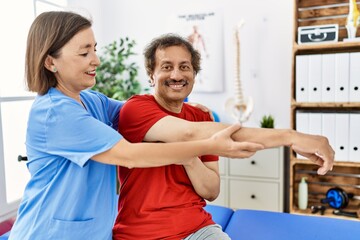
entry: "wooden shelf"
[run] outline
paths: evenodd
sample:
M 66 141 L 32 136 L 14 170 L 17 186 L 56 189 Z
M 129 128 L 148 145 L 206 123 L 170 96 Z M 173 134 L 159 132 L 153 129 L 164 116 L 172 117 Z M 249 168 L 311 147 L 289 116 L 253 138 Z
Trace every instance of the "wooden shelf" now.
M 325 206 L 327 210 L 324 215 L 328 217 L 337 217 L 341 218 L 344 216 L 337 216 L 332 213 L 333 209 L 326 204 L 321 204 L 321 199 L 326 198 L 326 192 L 331 188 L 337 187 L 342 188 L 346 193 L 351 193 L 355 196 L 349 199 L 348 205 L 344 210 L 348 212 L 355 212 L 359 211 L 360 201 L 359 197 L 360 195 L 360 170 L 358 163 L 340 162 L 336 163 L 333 170 L 322 176 L 317 174 L 318 167 L 307 160 L 303 160 L 295 158 L 291 161 L 290 168 L 291 172 L 290 191 L 290 200 L 291 206 L 290 213 L 308 214 L 312 214 L 310 208 L 312 205 L 316 206 L 321 205 Z M 300 210 L 297 205 L 298 197 L 298 190 L 299 182 L 303 177 L 307 177 L 308 189 L 308 210 Z M 343 217 L 347 219 L 351 217 Z
M 345 109 L 354 110 L 359 110 L 360 112 L 360 102 L 297 102 L 293 99 L 291 103 L 292 108 L 310 109 L 314 108 L 315 109 L 337 109 L 341 108 L 345 110 Z
M 294 43 L 293 48 L 294 53 L 301 55 L 302 54 L 326 53 L 349 52 L 356 52 L 360 50 L 360 42 L 336 42 L 332 43 L 324 43 L 306 44 L 302 44 L 300 45 L 296 43 Z
M 349 162 L 339 161 L 335 161 L 334 164 L 334 166 L 349 167 L 359 167 L 360 162 Z M 302 159 L 294 158 L 291 161 L 291 166 L 295 165 L 296 164 L 313 165 L 314 167 L 318 167 L 315 164 L 310 161 L 306 159 Z

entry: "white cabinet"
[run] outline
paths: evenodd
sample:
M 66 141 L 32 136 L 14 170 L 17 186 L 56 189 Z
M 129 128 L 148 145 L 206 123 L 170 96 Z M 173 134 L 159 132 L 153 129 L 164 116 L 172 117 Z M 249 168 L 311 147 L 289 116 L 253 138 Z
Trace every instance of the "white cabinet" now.
M 279 205 L 280 201 L 279 192 L 280 194 L 279 184 L 273 182 L 253 180 L 254 179 L 245 180 L 229 179 L 229 207 L 236 209 L 255 209 L 259 210 L 280 211 L 282 210 Z
M 219 164 L 221 179 L 221 189 L 219 197 L 211 204 L 220 205 L 230 207 L 234 209 L 251 209 L 283 212 L 284 198 L 284 150 L 283 146 L 278 148 L 275 148 L 259 151 L 252 157 L 245 159 L 234 159 L 220 158 Z

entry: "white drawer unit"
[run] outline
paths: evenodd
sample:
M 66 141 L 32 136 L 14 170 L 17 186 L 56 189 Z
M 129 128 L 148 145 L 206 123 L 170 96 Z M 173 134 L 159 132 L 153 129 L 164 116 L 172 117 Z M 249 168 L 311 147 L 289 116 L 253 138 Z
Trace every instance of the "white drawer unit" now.
M 219 196 L 212 204 L 220 205 L 230 207 L 234 209 L 246 209 L 265 210 L 283 212 L 284 208 L 284 148 L 282 147 L 258 151 L 256 154 L 249 158 L 243 159 L 234 159 L 220 158 L 219 162 L 221 182 L 221 190 Z
M 276 212 L 282 211 L 280 204 L 279 187 L 279 183 L 273 182 L 250 180 L 239 180 L 229 179 L 229 207 L 236 209 L 250 209 L 261 210 L 278 211 Z
M 272 148 L 267 150 L 258 151 L 256 154 L 249 158 L 233 160 L 229 161 L 229 172 L 230 176 L 249 177 L 272 178 L 277 180 L 280 176 L 280 163 L 283 161 L 282 156 L 283 155 L 282 148 Z

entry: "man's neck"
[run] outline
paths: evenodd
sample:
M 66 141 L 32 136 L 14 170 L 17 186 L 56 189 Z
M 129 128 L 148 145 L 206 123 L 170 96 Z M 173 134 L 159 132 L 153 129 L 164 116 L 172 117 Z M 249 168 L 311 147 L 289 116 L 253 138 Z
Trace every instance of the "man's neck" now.
M 183 100 L 175 101 L 167 101 L 160 97 L 156 95 L 154 95 L 154 97 L 157 103 L 164 108 L 169 111 L 175 113 L 180 113 L 182 109 L 184 101 Z

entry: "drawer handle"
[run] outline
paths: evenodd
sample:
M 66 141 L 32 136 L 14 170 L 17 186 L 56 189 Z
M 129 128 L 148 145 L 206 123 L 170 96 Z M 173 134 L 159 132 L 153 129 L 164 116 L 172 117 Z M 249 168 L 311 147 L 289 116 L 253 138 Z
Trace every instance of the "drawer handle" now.
M 256 163 L 255 159 L 254 161 L 253 159 L 251 162 L 252 165 L 255 165 Z
M 253 193 L 251 196 L 251 199 L 255 199 L 256 197 Z
M 27 159 L 28 161 L 27 156 L 18 155 L 18 159 L 19 163 L 21 161 L 27 161 Z

